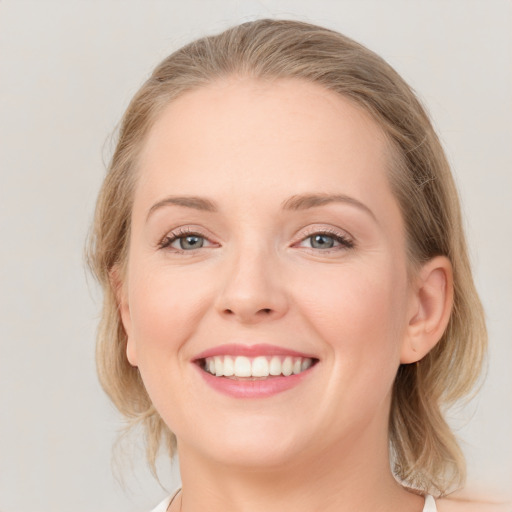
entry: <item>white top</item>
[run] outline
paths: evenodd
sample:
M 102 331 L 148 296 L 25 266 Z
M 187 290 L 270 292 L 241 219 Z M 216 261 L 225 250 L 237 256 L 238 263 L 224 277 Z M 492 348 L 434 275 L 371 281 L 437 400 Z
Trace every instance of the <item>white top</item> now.
M 176 495 L 179 490 L 175 493 L 175 494 L 168 497 L 164 500 L 155 508 L 150 512 L 166 512 L 172 500 Z
M 150 512 L 166 512 L 169 506 L 172 501 L 180 491 L 181 489 L 176 490 L 173 494 L 166 498 L 155 508 Z
M 160 503 L 157 507 L 150 512 L 166 512 L 168 507 L 173 499 L 178 494 L 179 490 L 173 494 Z M 437 512 L 437 510 L 434 498 L 430 495 L 425 496 L 425 504 L 422 512 Z

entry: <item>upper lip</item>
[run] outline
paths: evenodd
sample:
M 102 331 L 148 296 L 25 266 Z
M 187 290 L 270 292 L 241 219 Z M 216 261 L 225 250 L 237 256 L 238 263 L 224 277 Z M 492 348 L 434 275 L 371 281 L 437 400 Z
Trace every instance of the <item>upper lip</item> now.
M 245 344 L 234 343 L 230 344 L 224 344 L 213 347 L 202 352 L 193 358 L 195 360 L 204 359 L 210 357 L 225 355 L 253 357 L 262 356 L 270 356 L 277 355 L 298 357 L 315 359 L 317 358 L 313 355 L 269 344 L 253 344 L 249 345 Z

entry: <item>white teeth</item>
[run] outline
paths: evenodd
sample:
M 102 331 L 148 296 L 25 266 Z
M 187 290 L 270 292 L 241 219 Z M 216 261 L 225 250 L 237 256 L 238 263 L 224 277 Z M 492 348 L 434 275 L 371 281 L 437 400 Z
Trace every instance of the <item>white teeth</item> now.
M 223 374 L 223 358 L 219 357 L 215 357 L 214 359 L 215 367 L 215 375 L 218 376 L 222 376 Z
M 312 359 L 310 358 L 303 358 L 301 364 L 301 371 L 305 371 L 306 370 L 312 366 Z
M 234 367 L 234 375 L 238 377 L 252 377 L 252 367 L 250 359 L 246 357 L 242 356 L 238 356 L 235 360 Z
M 252 363 L 252 377 L 269 377 L 269 364 L 266 358 L 262 356 L 259 356 L 254 359 Z
M 224 376 L 233 376 L 234 374 L 234 363 L 233 358 L 229 356 L 225 356 L 224 358 L 223 373 Z
M 293 372 L 293 362 L 291 357 L 286 357 L 283 362 L 282 365 L 282 374 L 285 376 L 290 376 Z
M 265 378 L 271 376 L 278 376 L 282 375 L 287 376 L 299 374 L 312 366 L 313 362 L 312 358 L 274 356 L 270 357 L 260 356 L 253 358 L 242 356 L 215 356 L 206 358 L 204 364 L 204 369 L 209 373 L 218 377 L 252 377 Z
M 281 364 L 281 360 L 278 356 L 273 356 L 270 361 L 270 366 L 269 371 L 270 375 L 275 376 L 281 375 L 282 366 Z

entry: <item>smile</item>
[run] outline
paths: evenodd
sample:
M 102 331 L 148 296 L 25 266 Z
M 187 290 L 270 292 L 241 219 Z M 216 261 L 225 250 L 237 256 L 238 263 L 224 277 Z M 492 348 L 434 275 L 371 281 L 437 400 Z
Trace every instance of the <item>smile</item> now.
M 314 363 L 315 359 L 307 357 L 277 356 L 261 356 L 253 357 L 224 355 L 226 356 L 219 356 L 209 357 L 199 360 L 199 364 L 202 369 L 212 375 L 219 377 L 224 377 L 236 379 L 244 378 L 257 379 L 282 376 L 286 377 L 299 374 L 310 368 Z
M 240 344 L 225 344 L 207 350 L 197 355 L 193 360 L 194 365 L 205 383 L 215 391 L 228 396 L 240 399 L 266 398 L 292 389 L 301 384 L 312 373 L 319 360 L 311 354 L 302 353 L 273 345 L 263 344 L 250 345 Z

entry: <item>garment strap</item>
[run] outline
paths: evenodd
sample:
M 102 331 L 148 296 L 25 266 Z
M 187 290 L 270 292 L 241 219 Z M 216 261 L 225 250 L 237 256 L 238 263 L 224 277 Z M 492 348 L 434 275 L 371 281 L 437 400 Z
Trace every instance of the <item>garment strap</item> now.
M 437 509 L 436 504 L 434 498 L 430 495 L 426 495 L 425 498 L 425 504 L 423 510 L 423 512 L 437 512 Z

